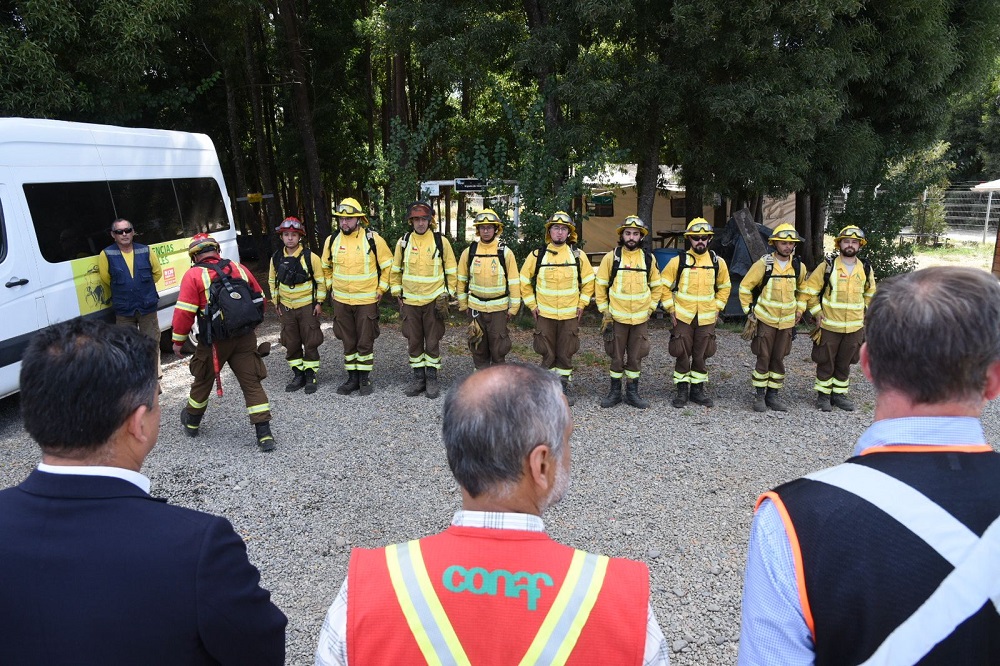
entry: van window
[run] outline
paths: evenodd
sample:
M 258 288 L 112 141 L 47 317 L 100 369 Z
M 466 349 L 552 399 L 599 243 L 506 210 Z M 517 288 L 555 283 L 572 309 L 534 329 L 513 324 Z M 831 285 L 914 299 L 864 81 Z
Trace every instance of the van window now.
M 136 240 L 147 245 L 192 236 L 199 232 L 213 232 L 228 228 L 229 223 L 222 194 L 215 178 L 203 178 L 25 184 L 23 187 L 42 256 L 51 263 L 95 255 L 112 243 L 108 231 L 112 221 L 118 218 L 128 219 L 137 230 Z

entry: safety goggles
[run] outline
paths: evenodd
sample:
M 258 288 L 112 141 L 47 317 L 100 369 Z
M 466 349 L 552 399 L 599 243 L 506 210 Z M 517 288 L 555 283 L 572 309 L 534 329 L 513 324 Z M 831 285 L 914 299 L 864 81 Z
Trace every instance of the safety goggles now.
M 132 233 L 134 232 L 134 229 L 130 227 L 131 228 L 119 229 L 115 229 L 111 232 L 116 235 L 122 235 Z
M 287 230 L 296 230 L 303 231 L 304 227 L 302 223 L 296 220 L 285 220 L 279 227 L 282 231 Z
M 483 212 L 476 215 L 474 219 L 475 223 L 485 222 L 490 223 L 499 223 L 499 216 L 493 213 Z
M 852 228 L 845 228 L 839 236 L 841 239 L 852 238 L 860 240 L 866 240 L 865 232 L 858 228 L 854 227 Z
M 645 226 L 641 219 L 635 216 L 626 217 L 623 223 L 623 226 L 628 227 L 635 227 L 644 228 Z
M 791 230 L 784 230 L 777 233 L 772 236 L 772 240 L 792 241 L 793 242 L 798 241 L 798 237 L 797 233 Z
M 556 213 L 547 221 L 550 223 L 561 223 L 569 225 L 573 225 L 573 220 L 568 214 L 564 213 Z
M 711 234 L 714 232 L 710 224 L 704 223 L 698 223 L 689 228 L 684 235 L 699 234 Z
M 359 216 L 363 215 L 362 211 L 352 205 L 343 203 L 336 206 L 335 212 L 340 215 L 353 216 Z

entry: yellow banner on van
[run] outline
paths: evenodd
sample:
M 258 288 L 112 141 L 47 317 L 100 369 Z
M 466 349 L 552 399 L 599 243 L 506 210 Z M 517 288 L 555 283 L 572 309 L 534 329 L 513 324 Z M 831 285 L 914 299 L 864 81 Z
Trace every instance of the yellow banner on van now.
M 110 307 L 112 302 L 112 295 L 108 284 L 102 283 L 98 267 L 98 256 L 87 257 L 71 260 L 72 274 L 81 315 L 86 315 Z M 156 283 L 157 291 L 161 293 L 167 290 L 178 288 L 183 274 L 191 265 L 187 250 L 191 238 L 186 238 L 150 245 L 151 259 L 159 262 L 162 272 L 162 279 Z

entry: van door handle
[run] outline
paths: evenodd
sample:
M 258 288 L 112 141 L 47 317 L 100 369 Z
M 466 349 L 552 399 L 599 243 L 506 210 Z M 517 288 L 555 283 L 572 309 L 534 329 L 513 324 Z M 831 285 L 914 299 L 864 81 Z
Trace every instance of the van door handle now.
M 25 278 L 17 279 L 19 278 L 13 278 L 5 284 L 6 287 L 11 288 L 19 286 L 23 286 L 29 282 L 29 280 Z

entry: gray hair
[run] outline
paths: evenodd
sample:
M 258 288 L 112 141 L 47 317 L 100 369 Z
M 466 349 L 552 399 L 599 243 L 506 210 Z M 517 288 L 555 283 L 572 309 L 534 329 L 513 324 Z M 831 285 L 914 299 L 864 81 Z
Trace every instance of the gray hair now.
M 554 373 L 536 366 L 511 363 L 478 372 L 451 388 L 444 403 L 442 433 L 450 469 L 458 482 L 472 497 L 521 480 L 524 460 L 537 445 L 547 445 L 558 459 L 561 454 L 566 430 L 570 426 L 571 417 L 563 396 L 560 381 Z M 490 381 L 484 390 L 464 390 L 471 377 L 479 377 L 483 373 L 503 373 L 498 381 Z
M 866 316 L 866 337 L 872 379 L 877 391 L 898 390 L 920 405 L 981 399 L 989 366 L 1000 359 L 1000 283 L 997 278 L 981 270 L 962 267 L 933 267 L 894 277 L 879 285 Z

